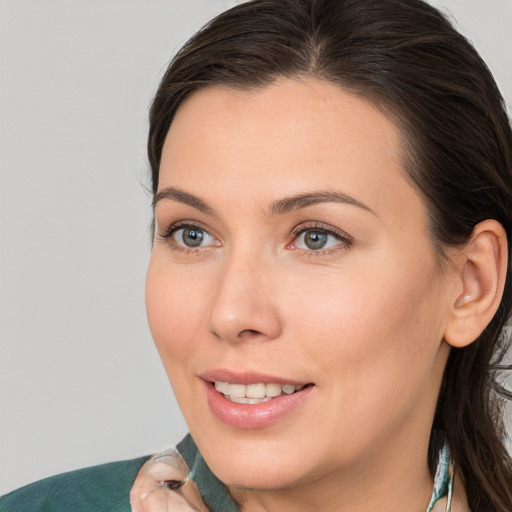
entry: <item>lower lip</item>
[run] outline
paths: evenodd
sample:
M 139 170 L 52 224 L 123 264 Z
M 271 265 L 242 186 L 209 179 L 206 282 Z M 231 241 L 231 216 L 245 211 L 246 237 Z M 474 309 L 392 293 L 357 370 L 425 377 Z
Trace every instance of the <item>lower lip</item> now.
M 210 382 L 203 381 L 206 388 L 208 406 L 213 415 L 222 422 L 232 427 L 245 430 L 260 429 L 271 426 L 301 406 L 302 403 L 310 396 L 314 386 L 308 386 L 301 390 L 289 395 L 282 395 L 265 402 L 251 405 L 232 402 L 227 399 L 219 392 L 215 389 L 214 385 Z

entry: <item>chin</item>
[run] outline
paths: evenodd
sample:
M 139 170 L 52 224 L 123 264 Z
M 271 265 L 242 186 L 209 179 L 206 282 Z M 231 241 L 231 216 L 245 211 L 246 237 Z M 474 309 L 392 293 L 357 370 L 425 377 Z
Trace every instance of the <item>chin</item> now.
M 312 458 L 309 449 L 301 450 L 300 443 L 290 442 L 290 438 L 286 440 L 268 439 L 247 439 L 242 440 L 234 438 L 227 440 L 218 437 L 216 443 L 212 440 L 196 439 L 196 443 L 206 462 L 215 475 L 227 486 L 239 489 L 267 490 L 279 490 L 293 487 L 312 479 L 312 475 L 314 471 Z
M 227 486 L 231 489 L 262 491 L 276 491 L 294 488 L 310 480 L 305 475 L 293 470 L 285 464 L 281 464 L 273 467 L 254 465 L 250 464 L 248 465 L 244 464 L 232 469 L 220 469 L 216 476 Z

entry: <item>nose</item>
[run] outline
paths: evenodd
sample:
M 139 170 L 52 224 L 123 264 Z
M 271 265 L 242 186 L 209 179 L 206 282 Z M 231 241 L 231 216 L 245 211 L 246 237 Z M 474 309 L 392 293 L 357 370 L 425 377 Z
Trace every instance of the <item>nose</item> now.
M 276 282 L 275 278 L 276 269 L 272 262 L 267 262 L 262 258 L 237 256 L 233 255 L 224 265 L 219 277 L 217 285 L 211 305 L 209 319 L 209 330 L 218 338 L 227 342 L 254 341 L 267 341 L 277 338 L 281 334 L 282 325 L 276 301 Z

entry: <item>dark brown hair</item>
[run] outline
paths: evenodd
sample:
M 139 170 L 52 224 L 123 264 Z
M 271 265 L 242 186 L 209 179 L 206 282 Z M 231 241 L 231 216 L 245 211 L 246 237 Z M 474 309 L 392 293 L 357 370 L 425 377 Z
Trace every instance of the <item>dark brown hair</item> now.
M 157 191 L 162 146 L 175 114 L 184 99 L 197 89 L 210 85 L 222 85 L 245 89 L 262 87 L 280 77 L 310 76 L 330 81 L 367 99 L 385 112 L 400 128 L 405 147 L 404 166 L 409 177 L 425 199 L 429 212 L 431 238 L 442 261 L 445 247 L 467 243 L 477 222 L 494 218 L 502 224 L 512 248 L 512 136 L 504 102 L 488 68 L 468 41 L 456 31 L 442 14 L 421 0 L 255 0 L 237 6 L 214 19 L 190 40 L 174 58 L 163 78 L 151 107 L 148 151 L 152 174 L 153 194 Z M 502 332 L 512 309 L 512 274 L 509 260 L 504 294 L 496 315 L 478 339 L 466 348 L 452 349 L 446 368 L 430 441 L 429 463 L 432 471 L 442 444 L 447 440 L 463 478 L 472 512 L 487 511 L 511 512 L 512 508 L 512 461 L 504 446 L 503 399 L 512 397 L 502 386 L 506 368 L 501 364 L 511 341 Z

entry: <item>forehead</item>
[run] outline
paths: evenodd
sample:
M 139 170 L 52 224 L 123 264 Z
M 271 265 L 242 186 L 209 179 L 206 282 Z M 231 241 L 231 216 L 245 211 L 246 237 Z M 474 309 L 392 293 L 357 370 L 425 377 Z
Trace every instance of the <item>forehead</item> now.
M 192 128 L 203 136 L 228 133 L 231 128 L 243 129 L 242 136 L 250 135 L 255 139 L 265 138 L 270 142 L 283 144 L 286 140 L 289 144 L 314 139 L 317 149 L 323 140 L 326 146 L 335 139 L 341 142 L 339 130 L 344 132 L 346 138 L 353 134 L 352 143 L 357 138 L 361 144 L 368 142 L 377 147 L 382 141 L 382 149 L 398 150 L 400 140 L 398 131 L 392 121 L 365 98 L 350 92 L 331 82 L 312 78 L 280 78 L 265 87 L 249 89 L 241 89 L 224 86 L 209 86 L 192 93 L 179 108 L 177 112 L 168 135 L 175 139 L 185 130 Z M 260 132 L 260 126 L 266 125 L 265 133 Z
M 416 206 L 420 205 L 416 194 L 405 177 L 402 162 L 400 130 L 385 115 L 368 101 L 330 82 L 314 79 L 295 80 L 282 78 L 267 86 L 249 91 L 213 86 L 202 89 L 191 95 L 178 110 L 165 142 L 161 162 L 160 189 L 168 186 L 191 187 L 200 194 L 209 196 L 219 182 L 230 185 L 217 192 L 226 197 L 250 189 L 252 194 L 262 196 L 271 188 L 292 194 L 319 188 L 337 188 L 371 205 L 372 209 L 389 206 L 390 202 L 400 200 L 404 209 L 410 207 L 402 196 L 406 192 L 415 196 Z

